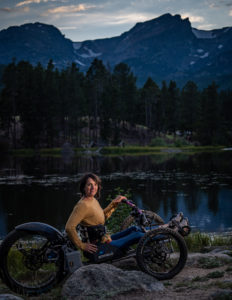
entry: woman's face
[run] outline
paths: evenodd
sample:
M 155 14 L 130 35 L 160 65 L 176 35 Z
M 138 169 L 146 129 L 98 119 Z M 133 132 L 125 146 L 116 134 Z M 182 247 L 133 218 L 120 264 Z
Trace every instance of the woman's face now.
M 92 178 L 88 178 L 86 182 L 85 188 L 84 189 L 86 198 L 87 197 L 94 197 L 96 194 L 98 190 L 98 185 Z

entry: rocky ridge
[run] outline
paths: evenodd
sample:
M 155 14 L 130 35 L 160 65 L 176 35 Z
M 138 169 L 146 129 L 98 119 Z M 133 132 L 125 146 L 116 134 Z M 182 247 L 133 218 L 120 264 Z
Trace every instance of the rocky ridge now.
M 182 19 L 180 15 L 165 14 L 157 18 L 142 23 L 138 23 L 131 29 L 116 37 L 78 42 L 74 42 L 66 38 L 58 29 L 53 26 L 40 23 L 29 24 L 25 24 L 21 26 L 14 26 L 4 30 L 0 31 L 0 64 L 6 64 L 12 61 L 13 57 L 17 61 L 22 60 L 26 60 L 34 64 L 40 63 L 45 66 L 51 58 L 57 68 L 65 68 L 74 61 L 82 71 L 86 71 L 95 57 L 101 60 L 112 69 L 118 63 L 123 62 L 129 65 L 136 76 L 138 85 L 142 86 L 149 76 L 160 85 L 163 79 L 167 81 L 172 80 L 176 81 L 178 85 L 183 85 L 189 80 L 195 81 L 200 87 L 204 87 L 212 82 L 213 80 L 223 88 L 231 86 L 232 68 L 232 27 L 227 27 L 208 31 L 195 29 L 191 25 L 189 19 Z

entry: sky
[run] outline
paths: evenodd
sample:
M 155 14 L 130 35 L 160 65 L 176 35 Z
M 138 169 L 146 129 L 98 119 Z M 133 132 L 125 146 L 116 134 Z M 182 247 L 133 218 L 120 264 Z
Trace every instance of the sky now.
M 176 14 L 180 14 L 183 19 L 188 17 L 193 27 L 199 29 L 207 30 L 216 29 L 229 26 L 232 26 L 232 0 L 94 0 L 80 0 L 82 1 L 66 0 L 0 0 L 0 30 L 5 29 L 11 26 L 20 25 L 27 23 L 39 22 L 56 26 L 65 36 L 73 41 L 79 41 L 117 36 L 130 29 L 137 23 L 153 19 L 167 13 Z

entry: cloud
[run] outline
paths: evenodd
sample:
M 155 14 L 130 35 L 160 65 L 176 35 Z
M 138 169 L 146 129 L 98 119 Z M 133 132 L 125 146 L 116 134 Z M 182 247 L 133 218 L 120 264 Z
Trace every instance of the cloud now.
M 94 8 L 96 6 L 94 5 L 79 4 L 79 5 L 61 6 L 50 9 L 43 13 L 44 16 L 46 16 L 50 14 L 65 14 L 74 13 L 82 11 L 85 11 L 90 8 Z
M 30 10 L 30 8 L 29 7 L 17 8 L 3 7 L 5 8 L 0 8 L 0 12 L 9 13 L 25 12 L 29 12 Z
M 229 11 L 229 16 L 232 16 L 232 10 Z
M 26 5 L 33 3 L 39 3 L 42 1 L 40 0 L 25 0 L 27 1 L 18 2 L 20 3 L 16 4 L 16 7 L 18 7 Z
M 204 24 L 197 26 L 197 29 L 204 30 L 210 30 L 215 29 L 216 25 L 214 24 Z
M 184 13 L 181 15 L 182 19 L 189 18 L 190 22 L 195 23 L 202 23 L 206 20 L 201 16 L 193 15 L 190 13 Z
M 151 16 L 149 15 L 143 15 L 139 13 L 132 13 L 130 14 L 121 15 L 115 16 L 111 16 L 109 20 L 108 19 L 107 24 L 113 25 L 124 24 L 128 24 L 132 23 L 143 22 L 151 19 Z M 154 18 L 158 16 L 154 16 L 154 14 L 152 14 L 152 18 Z
M 17 4 L 16 3 L 16 7 L 18 7 L 31 4 L 35 3 L 38 4 L 42 2 L 47 2 L 51 1 L 53 2 L 58 0 L 24 0 L 26 1 L 22 1 Z
M 219 2 L 223 5 L 227 6 L 228 7 L 232 6 L 232 1 L 230 0 L 220 0 Z
M 62 30 L 75 30 L 78 28 L 75 26 L 59 26 L 59 29 Z
M 231 7 L 232 5 L 232 0 L 207 0 L 206 2 L 209 7 L 215 9 L 213 8 L 227 7 Z

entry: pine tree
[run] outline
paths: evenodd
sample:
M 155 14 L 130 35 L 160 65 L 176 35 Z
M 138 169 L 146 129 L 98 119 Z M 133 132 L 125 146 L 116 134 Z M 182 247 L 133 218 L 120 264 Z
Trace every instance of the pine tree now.
M 18 116 L 17 89 L 16 66 L 14 59 L 4 70 L 2 77 L 2 81 L 4 88 L 2 89 L 0 101 L 0 128 L 5 132 L 5 136 L 13 146 L 14 148 L 18 148 L 16 143 L 17 139 L 16 132 L 16 117 Z
M 103 64 L 101 60 L 96 59 L 95 58 L 87 72 L 86 77 L 86 91 L 88 102 L 89 125 L 90 128 L 93 127 L 93 141 L 98 145 L 98 139 L 100 130 L 99 126 L 100 122 L 100 114 L 104 112 L 104 107 L 102 103 L 104 93 L 109 81 L 110 75 L 109 73 Z
M 217 136 L 219 127 L 218 102 L 218 98 L 217 87 L 215 83 L 213 81 L 213 83 L 203 90 L 201 97 L 201 110 L 200 121 L 198 127 L 198 135 L 200 142 L 204 145 L 210 145 L 216 143 Z
M 145 113 L 144 114 L 145 120 L 145 124 L 148 128 L 153 129 L 158 129 L 159 127 L 159 115 L 158 111 L 159 105 L 158 107 L 160 96 L 160 92 L 159 88 L 155 82 L 149 77 L 143 87 L 141 92 L 141 96 L 144 102 Z
M 181 92 L 180 105 L 180 114 L 179 125 L 179 129 L 189 137 L 189 139 L 193 139 L 192 138 L 193 133 L 196 129 L 199 113 L 200 106 L 199 99 L 200 97 L 197 87 L 195 83 L 191 81 L 188 81 L 183 88 Z

